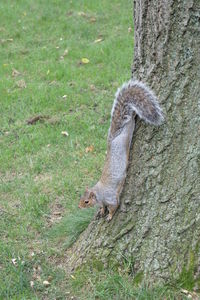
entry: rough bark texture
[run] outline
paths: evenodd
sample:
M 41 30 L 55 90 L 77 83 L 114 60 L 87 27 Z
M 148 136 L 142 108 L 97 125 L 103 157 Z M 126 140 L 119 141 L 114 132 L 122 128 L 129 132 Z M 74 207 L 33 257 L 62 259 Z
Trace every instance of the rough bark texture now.
M 98 220 L 93 220 L 89 227 L 80 237 L 73 247 L 68 265 L 73 269 L 85 262 L 90 263 L 101 263 L 105 266 L 111 263 L 118 265 L 125 259 L 132 262 L 134 275 L 140 274 L 150 280 L 171 279 L 183 276 L 184 272 L 198 278 L 200 271 L 200 183 L 199 177 L 200 147 L 199 81 L 200 75 L 200 1 L 190 0 L 154 0 L 134 0 L 135 43 L 133 71 L 135 77 L 149 84 L 157 94 L 166 116 L 166 121 L 162 126 L 157 128 L 146 125 L 142 121 L 137 121 L 137 128 L 133 138 L 129 169 L 121 200 L 121 206 L 112 221 L 108 224 L 104 219 Z

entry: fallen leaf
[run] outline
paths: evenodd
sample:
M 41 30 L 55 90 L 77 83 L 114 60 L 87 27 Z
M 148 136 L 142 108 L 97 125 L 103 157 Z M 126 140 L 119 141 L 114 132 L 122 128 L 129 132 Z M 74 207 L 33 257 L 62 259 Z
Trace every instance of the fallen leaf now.
M 38 271 L 41 272 L 42 270 L 41 266 L 37 266 Z
M 186 296 L 187 294 L 187 298 L 190 299 L 198 300 L 199 299 L 199 295 L 195 292 L 193 291 L 189 291 L 185 289 L 181 289 L 181 292 L 185 294 Z
M 90 22 L 92 23 L 96 22 L 96 18 L 92 17 L 91 19 L 90 17 Z
M 101 38 L 98 39 L 97 38 L 94 42 L 94 43 L 98 43 L 104 40 Z
M 33 274 L 33 279 L 37 280 L 41 282 L 41 276 L 36 273 Z
M 17 266 L 17 263 L 16 258 L 15 258 L 11 259 L 11 260 L 13 264 L 13 265 Z
M 32 125 L 39 121 L 49 118 L 48 116 L 38 115 L 36 116 L 35 116 L 27 120 L 26 122 L 28 125 Z
M 62 131 L 61 134 L 65 136 L 69 136 L 68 132 L 66 131 Z
M 63 56 L 66 56 L 68 54 L 69 50 L 67 49 L 66 48 L 63 54 Z
M 48 276 L 48 281 L 52 281 L 53 277 L 52 276 Z
M 50 286 L 50 282 L 48 280 L 44 280 L 43 283 L 43 285 L 47 287 Z
M 22 88 L 26 88 L 26 84 L 24 80 L 22 79 L 16 82 L 17 87 Z
M 42 271 L 41 267 L 40 266 L 36 266 L 34 267 L 33 268 L 33 274 L 32 278 L 35 280 L 41 281 L 41 276 L 40 275 Z
M 87 16 L 86 13 L 82 12 L 78 12 L 78 16 L 86 17 Z
M 85 151 L 86 153 L 91 152 L 95 151 L 94 150 L 94 146 L 92 145 L 87 147 L 86 147 Z
M 181 289 L 181 292 L 185 294 L 189 294 L 189 291 L 185 289 Z
M 90 85 L 90 89 L 91 91 L 95 91 L 96 89 L 97 88 L 93 85 Z
M 1 38 L 0 43 L 3 44 L 7 42 L 13 42 L 13 39 L 11 38 L 7 38 L 9 39 L 2 39 Z
M 13 77 L 17 77 L 17 76 L 21 75 L 21 73 L 15 69 L 13 69 L 12 74 Z
M 89 63 L 89 59 L 85 58 L 82 58 L 81 61 L 83 64 L 88 64 Z

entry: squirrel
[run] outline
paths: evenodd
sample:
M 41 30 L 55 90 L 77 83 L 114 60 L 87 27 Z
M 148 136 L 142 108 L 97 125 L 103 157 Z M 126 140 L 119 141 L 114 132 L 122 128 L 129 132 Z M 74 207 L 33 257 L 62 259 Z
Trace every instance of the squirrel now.
M 100 210 L 97 214 L 101 217 L 105 216 L 107 209 L 108 211 L 107 221 L 110 221 L 119 206 L 120 195 L 122 191 L 126 176 L 126 172 L 128 164 L 129 154 L 133 133 L 135 128 L 136 114 L 147 123 L 155 125 L 159 125 L 163 122 L 164 118 L 162 111 L 158 103 L 157 99 L 152 90 L 148 88 L 145 84 L 132 78 L 131 80 L 123 84 L 122 87 L 117 90 L 111 113 L 111 124 L 108 132 L 107 145 L 107 152 L 106 159 L 101 177 L 95 186 L 90 189 L 86 188 L 85 193 L 80 197 L 79 208 L 85 208 L 93 206 L 96 204 L 100 204 Z

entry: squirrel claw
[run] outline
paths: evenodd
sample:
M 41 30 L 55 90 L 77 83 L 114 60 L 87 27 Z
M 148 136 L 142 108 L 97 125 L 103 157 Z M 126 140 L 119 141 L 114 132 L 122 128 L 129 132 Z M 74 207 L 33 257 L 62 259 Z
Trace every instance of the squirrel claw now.
M 109 214 L 106 219 L 109 223 L 112 219 L 113 215 Z

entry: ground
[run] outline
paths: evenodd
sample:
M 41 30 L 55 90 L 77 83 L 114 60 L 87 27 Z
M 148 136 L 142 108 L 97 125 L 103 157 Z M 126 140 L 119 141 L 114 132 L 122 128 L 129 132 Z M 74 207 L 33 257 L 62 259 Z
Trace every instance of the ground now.
M 1 89 L 0 109 L 0 299 L 154 299 L 163 299 L 163 295 L 173 300 L 177 292 L 170 292 L 167 287 L 151 289 L 144 285 L 140 286 L 132 278 L 129 263 L 125 262 L 124 269 L 107 271 L 97 268 L 94 274 L 85 269 L 69 277 L 65 269 L 65 256 L 66 250 L 86 227 L 95 213 L 95 209 L 81 211 L 77 207 L 80 195 L 86 185 L 93 185 L 100 175 L 106 150 L 106 138 L 110 120 L 110 112 L 115 91 L 120 84 L 129 79 L 132 61 L 133 45 L 132 0 L 100 1 L 95 0 L 75 1 L 51 1 L 29 0 L 13 1 L 9 0 L 0 2 L 0 46 L 1 50 L 0 63 Z

